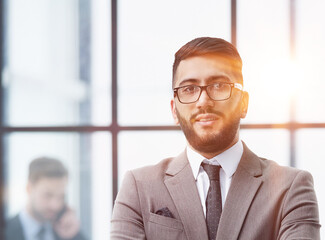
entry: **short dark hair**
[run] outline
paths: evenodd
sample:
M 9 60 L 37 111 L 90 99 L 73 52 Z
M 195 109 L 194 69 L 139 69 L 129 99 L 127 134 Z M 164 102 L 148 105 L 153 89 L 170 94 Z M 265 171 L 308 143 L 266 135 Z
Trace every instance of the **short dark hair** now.
M 62 162 L 56 159 L 47 157 L 42 157 L 34 159 L 30 164 L 29 167 L 29 172 L 28 179 L 29 181 L 34 183 L 40 179 L 43 178 L 61 178 L 66 177 L 68 176 L 68 172 L 67 170 L 62 163 Z
M 243 81 L 242 72 L 242 60 L 235 46 L 221 38 L 201 37 L 193 40 L 187 43 L 183 46 L 175 53 L 175 57 L 173 67 L 173 88 L 175 83 L 175 75 L 178 67 L 181 61 L 188 58 L 197 56 L 210 55 L 214 55 L 222 57 L 230 61 L 230 63 L 234 69 L 238 74 L 238 76 L 241 82 Z

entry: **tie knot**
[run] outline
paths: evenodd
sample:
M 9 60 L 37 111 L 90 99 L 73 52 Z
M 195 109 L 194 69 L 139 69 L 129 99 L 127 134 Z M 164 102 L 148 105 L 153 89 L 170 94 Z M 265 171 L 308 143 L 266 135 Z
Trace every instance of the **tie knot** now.
M 45 234 L 46 230 L 44 225 L 42 226 L 41 226 L 37 234 L 37 239 L 42 240 L 45 238 Z
M 215 165 L 209 164 L 202 162 L 202 166 L 203 168 L 206 172 L 208 176 L 210 181 L 215 180 L 219 181 L 219 171 L 221 167 L 220 165 Z

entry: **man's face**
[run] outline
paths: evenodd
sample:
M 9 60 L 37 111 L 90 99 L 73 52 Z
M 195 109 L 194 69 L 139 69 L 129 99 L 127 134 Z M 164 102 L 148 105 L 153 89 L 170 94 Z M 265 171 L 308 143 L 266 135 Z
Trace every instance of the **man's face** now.
M 176 96 L 171 102 L 171 106 L 174 119 L 176 124 L 180 124 L 190 146 L 199 152 L 204 156 L 208 158 L 215 156 L 228 148 L 238 141 L 239 133 L 239 125 L 240 119 L 246 116 L 248 104 L 248 94 L 237 89 L 233 88 L 231 98 L 221 101 L 215 101 L 210 98 L 204 90 L 197 102 L 186 104 L 180 103 Z M 189 85 L 196 85 L 203 86 L 217 82 L 225 82 L 238 83 L 240 82 L 230 64 L 223 58 L 213 55 L 203 55 L 205 56 L 192 57 L 181 61 L 177 69 L 175 76 L 175 83 L 174 87 L 179 87 Z
M 34 218 L 41 222 L 45 222 L 48 221 L 53 222 L 56 218 L 59 212 L 64 206 L 64 200 L 65 190 L 67 183 L 67 177 L 58 178 L 54 177 L 52 178 L 48 178 L 44 177 L 35 182 L 29 182 L 27 188 L 28 195 L 29 199 L 28 205 L 28 209 Z

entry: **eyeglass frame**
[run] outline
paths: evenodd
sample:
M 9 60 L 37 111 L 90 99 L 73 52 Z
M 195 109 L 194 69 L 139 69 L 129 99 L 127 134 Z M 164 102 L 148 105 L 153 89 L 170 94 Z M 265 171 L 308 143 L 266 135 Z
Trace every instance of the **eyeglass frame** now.
M 237 88 L 238 90 L 243 91 L 243 85 L 239 83 L 221 82 L 216 82 L 218 83 L 214 83 L 207 85 L 203 86 L 195 85 L 187 85 L 178 87 L 173 89 L 174 94 L 174 98 L 176 96 L 180 103 L 185 104 L 189 104 L 197 102 L 200 98 L 203 90 L 205 90 L 210 99 L 214 101 L 224 101 L 229 99 L 230 98 L 231 98 L 233 88 Z M 226 84 L 227 84 L 231 86 L 229 97 L 228 97 L 224 99 L 216 100 L 210 97 L 210 96 L 207 90 L 207 87 L 217 84 L 221 84 L 219 83 Z M 200 93 L 198 97 L 195 101 L 189 102 L 185 102 L 185 103 L 180 100 L 178 93 L 178 89 L 185 88 L 183 87 L 193 86 L 201 88 L 200 89 Z

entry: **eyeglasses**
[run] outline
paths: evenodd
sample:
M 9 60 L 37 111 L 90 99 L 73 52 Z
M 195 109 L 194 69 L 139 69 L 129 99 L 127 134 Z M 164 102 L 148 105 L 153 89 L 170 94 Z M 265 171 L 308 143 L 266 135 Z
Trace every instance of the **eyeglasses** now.
M 181 103 L 186 104 L 197 102 L 200 97 L 203 89 L 204 90 L 205 90 L 210 98 L 215 101 L 221 101 L 229 99 L 231 96 L 233 87 L 234 88 L 236 88 L 242 92 L 243 88 L 242 84 L 236 83 L 217 82 L 219 83 L 215 83 L 208 85 L 204 86 L 190 85 L 179 87 L 173 89 L 174 93 L 174 98 L 176 95 L 178 99 Z

